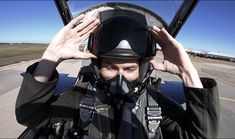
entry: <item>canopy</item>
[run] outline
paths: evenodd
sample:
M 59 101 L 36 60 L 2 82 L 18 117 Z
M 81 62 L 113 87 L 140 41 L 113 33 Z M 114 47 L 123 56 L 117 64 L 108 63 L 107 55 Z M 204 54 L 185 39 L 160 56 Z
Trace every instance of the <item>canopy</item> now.
M 86 13 L 86 18 L 93 16 L 100 17 L 101 21 L 104 20 L 110 16 L 113 16 L 123 14 L 128 14 L 132 13 L 131 17 L 132 16 L 137 16 L 139 14 L 144 16 L 149 27 L 150 26 L 155 25 L 161 27 L 165 27 L 172 36 L 175 37 L 186 20 L 191 13 L 198 2 L 198 0 L 165 0 L 167 1 L 159 0 L 127 1 L 120 1 L 110 0 L 106 1 L 100 0 L 87 0 L 89 1 L 81 0 L 55 0 L 56 5 L 58 10 L 65 25 L 78 15 L 82 13 Z M 116 11 L 118 10 L 122 12 L 111 12 L 115 10 Z

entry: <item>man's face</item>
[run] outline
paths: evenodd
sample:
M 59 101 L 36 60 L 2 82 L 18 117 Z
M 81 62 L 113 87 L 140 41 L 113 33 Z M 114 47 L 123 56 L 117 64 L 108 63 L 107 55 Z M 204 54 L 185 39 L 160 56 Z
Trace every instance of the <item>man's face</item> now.
M 139 61 L 136 59 L 116 59 L 108 58 L 104 58 L 102 59 L 101 60 L 101 66 L 100 73 L 103 78 L 107 79 L 111 79 L 115 77 L 116 75 L 121 74 L 128 80 L 133 81 L 131 80 L 135 80 L 139 78 Z

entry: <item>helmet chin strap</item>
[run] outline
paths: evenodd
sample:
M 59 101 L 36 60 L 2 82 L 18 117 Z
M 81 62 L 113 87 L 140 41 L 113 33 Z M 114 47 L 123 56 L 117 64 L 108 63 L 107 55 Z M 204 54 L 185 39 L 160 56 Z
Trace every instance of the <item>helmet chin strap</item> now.
M 100 58 L 96 59 L 92 59 L 91 61 L 93 62 L 91 62 L 92 66 L 92 71 L 94 74 L 96 81 L 97 81 L 101 79 L 100 72 Z
M 141 59 L 140 62 L 140 79 L 143 84 L 145 81 L 151 74 L 152 73 L 151 66 L 148 59 Z

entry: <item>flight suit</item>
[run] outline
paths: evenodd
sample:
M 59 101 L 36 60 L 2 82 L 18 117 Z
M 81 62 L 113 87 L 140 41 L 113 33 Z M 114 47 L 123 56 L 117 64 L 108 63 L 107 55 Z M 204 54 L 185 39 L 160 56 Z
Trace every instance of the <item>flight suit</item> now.
M 156 92 L 158 96 L 158 103 L 162 111 L 162 119 L 159 126 L 161 130 L 162 138 L 183 138 L 216 138 L 218 134 L 220 113 L 217 84 L 214 79 L 206 78 L 201 78 L 204 89 L 185 87 L 184 89 L 186 100 L 186 110 L 185 110 L 175 102 L 162 94 L 156 89 Z M 76 124 L 79 113 L 78 109 L 82 93 L 78 90 L 65 92 L 58 96 L 54 96 L 54 92 L 58 78 L 58 74 L 56 70 L 48 83 L 44 83 L 38 82 L 33 78 L 32 74 L 37 65 L 37 63 L 28 67 L 16 102 L 16 118 L 19 123 L 26 126 L 31 129 L 49 128 L 48 123 L 55 123 L 58 121 L 70 121 Z M 136 124 L 136 120 L 133 129 L 133 138 L 146 138 L 146 134 L 141 124 L 141 122 Z M 87 133 L 92 137 L 98 137 L 95 135 L 91 135 L 96 133 Z M 52 130 L 48 129 L 43 131 L 49 132 Z M 49 138 L 46 134 L 44 137 Z

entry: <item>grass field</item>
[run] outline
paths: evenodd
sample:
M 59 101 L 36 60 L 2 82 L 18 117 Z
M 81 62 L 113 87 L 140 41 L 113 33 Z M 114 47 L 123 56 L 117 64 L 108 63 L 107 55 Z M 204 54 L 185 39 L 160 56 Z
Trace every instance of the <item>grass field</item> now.
M 17 56 L 30 54 L 37 53 L 41 53 L 47 48 L 48 44 L 12 44 L 14 45 L 6 44 L 0 44 L 0 58 L 5 58 Z

